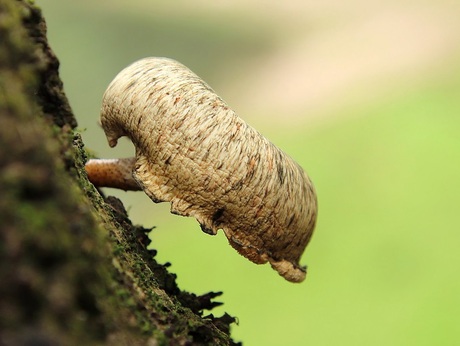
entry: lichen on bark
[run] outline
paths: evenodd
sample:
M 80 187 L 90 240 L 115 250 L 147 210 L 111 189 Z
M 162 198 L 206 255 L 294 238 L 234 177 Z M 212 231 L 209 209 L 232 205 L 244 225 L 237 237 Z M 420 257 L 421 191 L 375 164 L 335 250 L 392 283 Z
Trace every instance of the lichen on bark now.
M 208 310 L 219 304 L 212 300 L 221 293 L 209 293 L 200 297 L 178 289 L 174 274 L 154 260 L 154 251 L 147 250 L 147 230 L 131 223 L 121 202 L 113 197 L 104 197 L 87 181 L 84 165 L 86 158 L 84 146 L 80 137 L 74 130 L 77 124 L 63 91 L 58 72 L 59 63 L 46 41 L 46 25 L 40 10 L 30 1 L 0 0 L 0 200 L 0 344 L 17 345 L 33 342 L 54 345 L 101 344 L 164 345 L 168 344 L 189 345 L 199 344 L 228 345 L 234 344 L 229 335 L 229 326 L 235 319 L 227 314 L 219 318 L 203 315 L 203 310 Z

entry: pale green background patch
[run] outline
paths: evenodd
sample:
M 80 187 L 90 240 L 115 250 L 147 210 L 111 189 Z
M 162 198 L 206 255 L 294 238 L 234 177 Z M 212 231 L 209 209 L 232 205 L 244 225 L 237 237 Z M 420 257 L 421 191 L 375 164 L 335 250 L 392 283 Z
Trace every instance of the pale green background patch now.
M 318 191 L 320 211 L 317 230 L 302 260 L 309 268 L 306 282 L 297 285 L 286 282 L 267 266 L 256 266 L 237 254 L 222 235 L 211 237 L 201 232 L 195 220 L 170 215 L 166 204 L 155 205 L 142 194 L 110 191 L 123 200 L 135 222 L 155 228 L 151 236 L 160 261 L 171 262 L 181 288 L 198 294 L 223 289 L 223 306 L 212 313 L 219 315 L 225 311 L 238 317 L 240 323 L 232 331 L 235 339 L 251 345 L 460 345 L 459 213 L 460 199 L 460 39 L 459 4 L 447 1 L 423 1 L 413 5 L 409 2 L 389 1 L 382 6 L 375 2 L 349 1 L 304 2 L 224 1 L 100 1 L 38 0 L 48 22 L 50 42 L 62 64 L 61 73 L 67 93 L 88 147 L 102 157 L 128 156 L 132 150 L 128 142 L 115 149 L 109 149 L 98 123 L 100 101 L 107 84 L 126 65 L 144 56 L 167 56 L 179 60 L 204 78 L 241 116 L 298 161 L 310 174 Z

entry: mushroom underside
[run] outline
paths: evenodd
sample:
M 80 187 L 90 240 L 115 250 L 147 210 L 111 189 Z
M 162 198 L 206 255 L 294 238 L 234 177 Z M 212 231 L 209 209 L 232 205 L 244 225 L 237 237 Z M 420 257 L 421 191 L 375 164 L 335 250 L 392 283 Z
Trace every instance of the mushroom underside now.
M 186 199 L 175 196 L 166 186 L 156 183 L 161 179 L 157 176 L 153 176 L 150 168 L 147 169 L 148 162 L 139 156 L 136 163 L 136 167 L 133 174 L 136 180 L 150 199 L 156 203 L 165 202 L 171 202 L 171 213 L 182 216 L 193 217 L 197 220 L 200 225 L 203 232 L 212 235 L 216 235 L 219 229 L 223 230 L 231 246 L 240 254 L 256 264 L 264 264 L 269 262 L 272 267 L 276 271 L 287 280 L 293 282 L 300 282 L 304 280 L 306 275 L 306 268 L 299 266 L 299 264 L 289 260 L 273 258 L 269 250 L 262 249 L 254 244 L 263 243 L 256 233 L 247 234 L 237 230 L 237 226 L 225 221 L 216 222 L 221 211 L 214 206 L 206 207 L 194 205 Z

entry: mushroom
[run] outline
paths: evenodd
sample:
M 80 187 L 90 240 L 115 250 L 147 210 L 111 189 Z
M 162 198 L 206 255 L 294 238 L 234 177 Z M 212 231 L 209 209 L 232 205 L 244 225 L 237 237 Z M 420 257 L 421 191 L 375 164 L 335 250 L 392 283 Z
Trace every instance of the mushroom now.
M 302 282 L 307 270 L 298 263 L 313 233 L 317 214 L 316 194 L 311 181 L 300 166 L 291 158 L 236 115 L 218 95 L 202 80 L 182 64 L 168 58 L 145 58 L 134 63 L 120 72 L 110 84 L 103 97 L 101 113 L 101 123 L 111 148 L 116 146 L 118 138 L 128 136 L 135 146 L 135 157 L 115 160 L 89 160 L 86 165 L 89 180 L 98 186 L 116 187 L 126 190 L 142 190 L 155 202 L 171 202 L 171 213 L 196 218 L 204 232 L 213 235 L 221 228 L 232 247 L 249 260 L 257 264 L 269 263 L 285 279 L 292 282 Z

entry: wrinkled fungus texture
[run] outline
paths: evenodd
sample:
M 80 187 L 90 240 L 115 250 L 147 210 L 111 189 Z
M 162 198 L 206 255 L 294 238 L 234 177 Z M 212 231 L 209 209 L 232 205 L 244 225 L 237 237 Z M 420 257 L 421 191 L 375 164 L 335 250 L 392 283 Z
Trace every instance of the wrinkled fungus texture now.
M 293 282 L 303 281 L 307 271 L 299 265 L 300 258 L 311 237 L 315 225 L 317 210 L 316 195 L 311 181 L 297 163 L 237 116 L 215 92 L 195 74 L 176 61 L 164 58 L 146 58 L 132 64 L 119 73 L 109 86 L 104 95 L 101 113 L 101 122 L 110 146 L 114 147 L 121 136 L 128 136 L 135 146 L 136 156 L 133 175 L 138 184 L 154 202 L 171 202 L 171 213 L 197 218 L 204 233 L 215 234 L 221 228 L 233 247 L 242 255 L 257 264 L 269 262 L 278 273 L 286 279 Z

